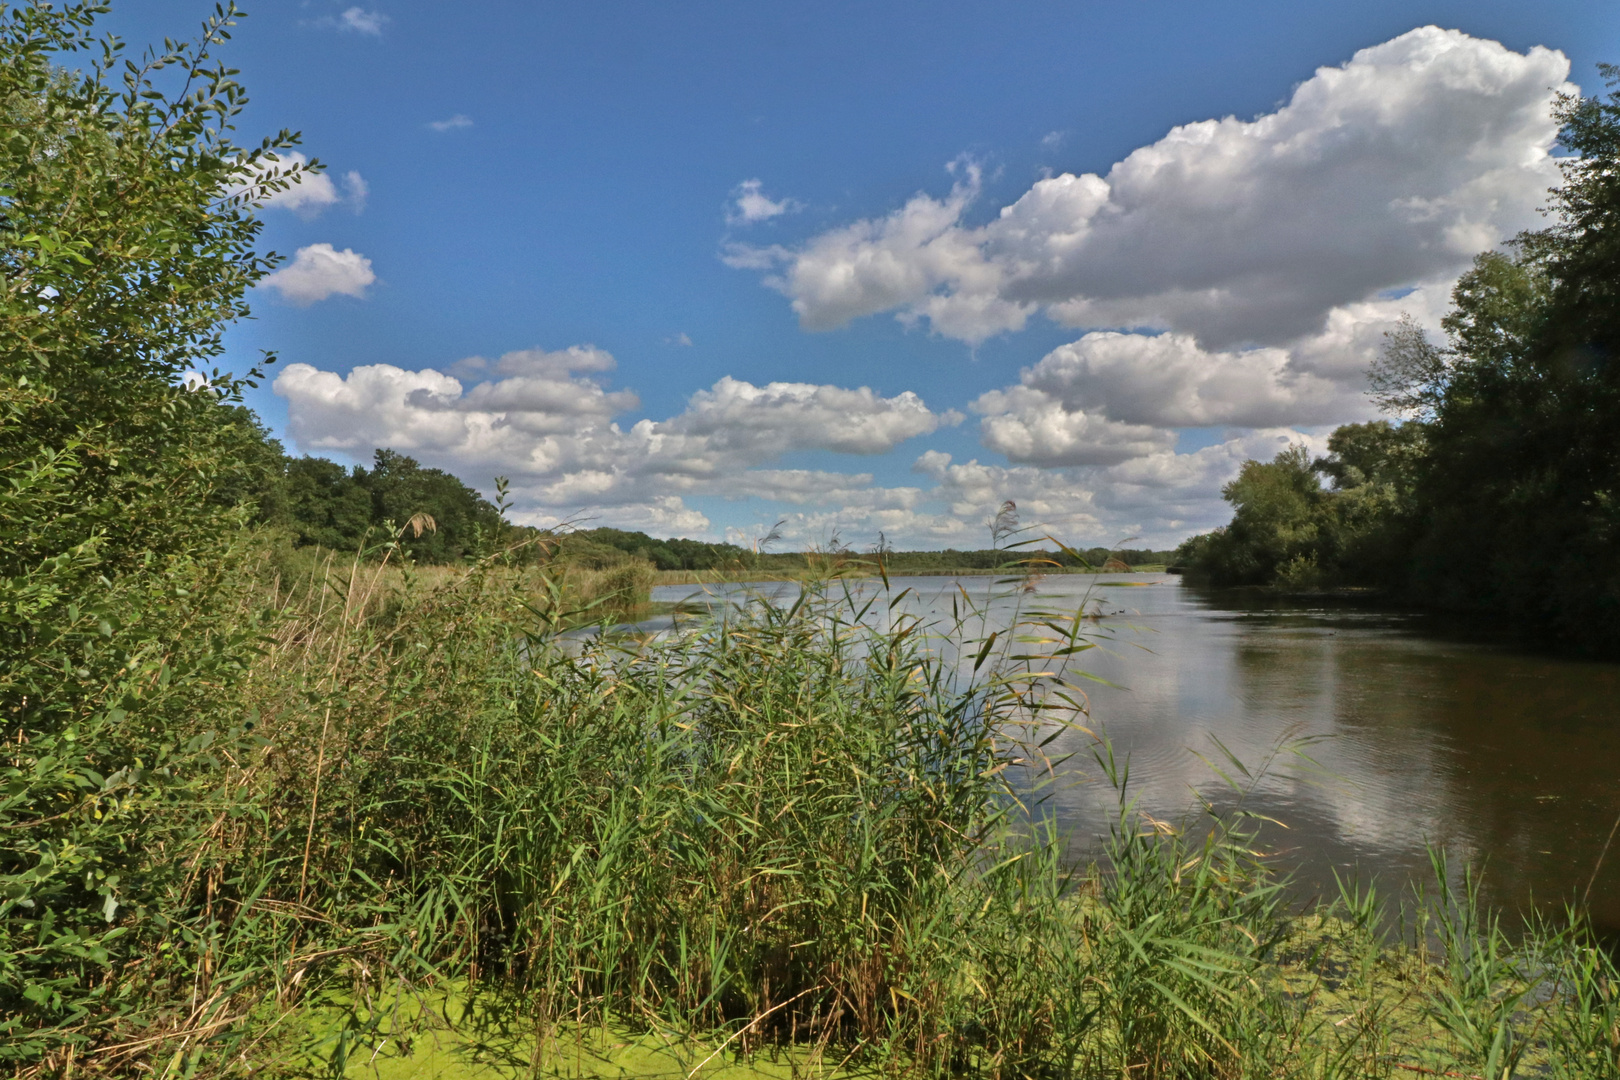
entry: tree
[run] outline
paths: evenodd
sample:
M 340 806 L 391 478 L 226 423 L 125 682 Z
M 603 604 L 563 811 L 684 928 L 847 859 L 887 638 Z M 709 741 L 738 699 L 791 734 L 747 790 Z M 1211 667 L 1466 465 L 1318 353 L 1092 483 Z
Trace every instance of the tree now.
M 1315 584 L 1319 566 L 1332 560 L 1337 551 L 1337 530 L 1327 498 L 1305 446 L 1293 445 L 1278 454 L 1272 462 L 1246 461 L 1237 478 L 1223 488 L 1222 495 L 1235 508 L 1232 522 L 1224 528 L 1184 544 L 1176 557 L 1214 585 L 1269 585 L 1282 573 L 1299 585 Z
M 1420 598 L 1450 607 L 1493 608 L 1595 651 L 1620 652 L 1620 388 L 1620 105 L 1616 68 L 1605 66 L 1608 97 L 1562 101 L 1563 184 L 1553 193 L 1554 224 L 1542 232 L 1523 235 L 1503 251 L 1483 254 L 1457 285 L 1445 324 L 1453 371 L 1427 427 L 1428 452 L 1415 494 L 1423 518 L 1415 538 L 1410 578 Z
M 231 122 L 247 101 L 232 72 L 212 57 L 237 13 L 220 8 L 197 40 L 127 62 L 116 40 L 92 37 L 102 3 L 34 4 L 0 10 L 0 599 L 0 836 L 0 1058 L 20 1066 L 67 1043 L 94 1044 L 124 1026 L 155 1022 L 140 1000 L 112 1000 L 110 973 L 135 956 L 155 962 L 159 942 L 192 942 L 166 954 L 177 965 L 208 946 L 213 924 L 179 855 L 206 824 L 199 802 L 215 760 L 203 746 L 217 731 L 221 745 L 242 735 L 227 692 L 252 655 L 252 635 L 224 617 L 225 556 L 247 513 L 240 504 L 260 481 L 252 444 L 263 436 L 233 408 L 247 379 L 207 368 L 222 353 L 221 328 L 247 313 L 246 293 L 276 262 L 258 250 L 253 203 L 296 177 L 274 158 L 297 140 L 286 132 L 247 150 L 231 142 Z M 54 65 L 66 53 L 86 61 L 76 74 Z
M 357 468 L 353 479 L 371 495 L 373 524 L 392 522 L 396 529 L 403 529 L 418 513 L 432 518 L 431 526 L 406 531 L 403 542 L 413 556 L 423 561 L 439 563 L 457 560 L 476 554 L 481 546 L 492 543 L 501 519 L 496 508 L 457 478 L 438 469 L 424 468 L 416 460 L 387 449 L 377 449 L 372 470 Z
M 1419 420 L 1430 419 L 1444 395 L 1450 376 L 1450 355 L 1430 342 L 1424 329 L 1409 315 L 1403 315 L 1394 330 L 1387 333 L 1384 347 L 1368 371 L 1370 395 L 1382 411 Z
M 361 548 L 373 526 L 372 494 L 343 466 L 323 458 L 304 457 L 285 461 L 283 475 L 283 508 L 280 516 L 265 516 L 271 524 L 282 524 L 291 529 L 298 545 L 317 545 L 351 554 Z
M 1328 455 L 1315 461 L 1313 468 L 1331 481 L 1331 504 L 1337 547 L 1331 565 L 1322 563 L 1330 581 L 1340 585 L 1395 587 L 1404 577 L 1406 561 L 1411 545 L 1415 485 L 1427 451 L 1426 425 L 1411 419 L 1401 424 L 1379 421 L 1341 426 L 1328 438 Z

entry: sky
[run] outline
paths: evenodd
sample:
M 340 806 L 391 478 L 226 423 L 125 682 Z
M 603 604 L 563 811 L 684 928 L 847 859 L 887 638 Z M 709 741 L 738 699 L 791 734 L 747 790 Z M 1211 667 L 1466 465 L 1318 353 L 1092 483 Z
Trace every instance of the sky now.
M 265 242 L 287 260 L 252 296 L 253 318 L 229 330 L 223 366 L 242 371 L 268 350 L 278 357 L 249 402 L 290 450 L 358 464 L 388 446 L 493 494 L 495 476 L 509 477 L 516 522 L 610 526 L 751 545 L 781 520 L 782 546 L 983 547 L 1001 502 L 1068 545 L 1166 547 L 1229 518 L 1219 491 L 1244 462 L 1301 442 L 1320 452 L 1335 425 L 1373 418 L 1364 376 L 1387 331 L 1405 314 L 1437 332 L 1452 285 L 1477 253 L 1536 226 L 1556 175 L 1555 95 L 1603 89 L 1595 65 L 1620 58 L 1620 8 L 1587 0 L 1375 0 L 1333 5 L 1292 2 L 928 2 L 717 3 L 289 0 L 251 4 L 224 52 L 253 99 L 237 125 L 242 143 L 290 127 L 325 169 L 264 206 Z M 134 46 L 194 34 L 206 6 L 189 0 L 123 0 L 106 24 Z

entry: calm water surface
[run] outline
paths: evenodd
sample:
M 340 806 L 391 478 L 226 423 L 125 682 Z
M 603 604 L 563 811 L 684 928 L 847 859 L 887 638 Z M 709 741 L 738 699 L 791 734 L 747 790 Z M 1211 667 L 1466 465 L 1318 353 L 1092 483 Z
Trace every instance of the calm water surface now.
M 1245 806 L 1287 824 L 1263 837 L 1308 891 L 1332 890 L 1331 869 L 1376 878 L 1387 893 L 1428 872 L 1428 844 L 1485 867 L 1486 894 L 1503 908 L 1552 907 L 1585 891 L 1620 809 L 1620 666 L 1555 657 L 1504 642 L 1487 627 L 1333 602 L 1270 599 L 1197 589 L 1165 575 L 1071 576 L 1043 579 L 1037 602 L 1045 608 L 1097 610 L 1101 647 L 1084 654 L 1084 669 L 1115 684 L 1091 689 L 1092 720 L 1131 761 L 1131 788 L 1149 813 L 1176 821 L 1194 812 L 1200 798 L 1230 808 L 1235 794 L 1198 755 L 1217 758 L 1216 739 L 1251 768 L 1273 757 L 1277 746 L 1302 740 L 1319 769 L 1283 753 L 1246 798 Z M 992 628 L 1008 621 L 1017 601 L 987 578 L 891 578 L 893 590 L 914 589 L 901 606 L 933 618 L 946 618 L 959 585 L 988 606 Z M 1114 794 L 1100 783 L 1066 785 L 1047 803 L 1084 856 L 1111 819 Z M 1618 837 L 1591 886 L 1592 916 L 1607 931 L 1620 931 L 1620 841 Z M 653 598 L 670 602 L 692 596 L 692 587 L 664 587 Z M 794 595 L 792 584 L 753 587 L 782 598 Z M 1081 736 L 1065 736 L 1072 751 L 1089 752 Z

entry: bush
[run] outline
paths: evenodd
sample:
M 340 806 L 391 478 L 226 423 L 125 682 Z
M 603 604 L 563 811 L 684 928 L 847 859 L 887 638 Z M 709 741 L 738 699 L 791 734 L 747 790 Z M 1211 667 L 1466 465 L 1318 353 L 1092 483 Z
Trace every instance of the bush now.
M 220 924 L 219 881 L 198 855 L 234 803 L 219 781 L 224 763 L 252 746 L 251 725 L 232 694 L 254 659 L 257 629 L 233 577 L 233 544 L 246 512 L 232 494 L 255 487 L 251 436 L 231 407 L 244 383 L 217 370 L 192 391 L 182 381 L 221 353 L 220 327 L 246 313 L 245 293 L 274 263 L 256 252 L 251 200 L 287 183 L 273 166 L 273 151 L 295 144 L 286 132 L 247 151 L 229 142 L 228 125 L 246 100 L 228 70 L 210 58 L 232 16 L 221 10 L 195 45 L 175 45 L 120 72 L 121 51 L 89 37 L 99 6 L 32 3 L 0 11 L 0 271 L 0 474 L 6 479 L 0 523 L 0 778 L 0 1060 L 20 1069 L 91 1053 L 155 1029 L 207 1032 L 224 1014 L 211 966 Z M 92 49 L 79 74 L 56 69 L 53 55 Z M 268 169 L 258 192 L 232 195 L 246 173 Z M 156 82 L 177 77 L 190 83 L 184 98 L 169 96 Z

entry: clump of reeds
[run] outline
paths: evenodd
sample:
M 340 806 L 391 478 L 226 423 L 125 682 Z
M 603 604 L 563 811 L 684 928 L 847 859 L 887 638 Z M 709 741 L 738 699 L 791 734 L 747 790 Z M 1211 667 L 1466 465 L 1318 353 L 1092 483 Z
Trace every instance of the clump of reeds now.
M 568 565 L 560 580 L 561 586 L 575 610 L 596 620 L 608 615 L 635 612 L 648 604 L 656 573 L 652 564 L 643 559 L 627 559 L 617 565 L 601 568 Z

